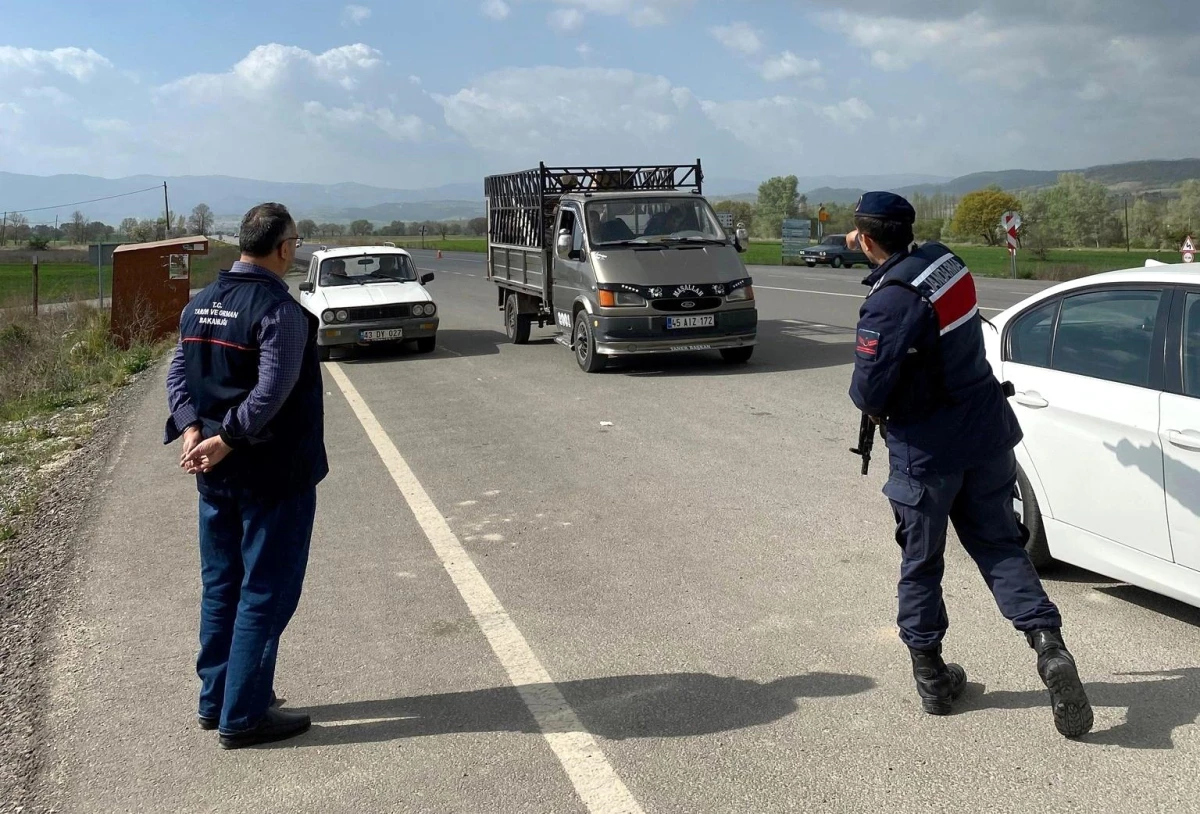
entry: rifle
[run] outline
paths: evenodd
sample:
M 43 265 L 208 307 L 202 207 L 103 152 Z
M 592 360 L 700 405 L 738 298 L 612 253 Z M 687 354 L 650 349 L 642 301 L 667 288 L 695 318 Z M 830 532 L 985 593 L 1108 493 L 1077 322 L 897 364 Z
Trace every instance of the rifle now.
M 868 474 L 869 467 L 874 441 L 876 426 L 881 437 L 885 437 L 885 425 L 882 419 L 877 426 L 869 415 L 863 412 L 860 422 L 858 441 L 858 446 L 849 451 L 862 457 L 861 474 L 864 476 Z

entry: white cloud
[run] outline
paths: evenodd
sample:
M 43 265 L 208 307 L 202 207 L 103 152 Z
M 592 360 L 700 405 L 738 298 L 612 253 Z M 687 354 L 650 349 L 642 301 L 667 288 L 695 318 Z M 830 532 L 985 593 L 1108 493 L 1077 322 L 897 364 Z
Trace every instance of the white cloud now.
M 592 46 L 586 42 L 584 43 L 580 43 L 575 49 L 577 54 L 583 59 L 588 59 L 594 54 L 594 50 Z
M 509 17 L 511 12 L 511 8 L 505 0 L 484 0 L 481 6 L 481 13 L 485 16 L 496 21 L 502 21 Z
M 547 17 L 551 27 L 563 32 L 577 30 L 583 26 L 587 15 L 624 17 L 631 25 L 638 27 L 662 26 L 686 20 L 684 16 L 696 0 L 551 0 L 561 7 Z
M 563 8 L 551 11 L 548 15 L 547 20 L 550 27 L 561 33 L 569 33 L 581 29 L 586 19 L 584 13 L 577 9 L 571 8 Z
M 42 87 L 27 87 L 22 90 L 22 94 L 25 98 L 32 99 L 44 99 L 57 106 L 65 106 L 75 104 L 76 100 L 73 96 L 65 92 L 61 89 L 55 86 L 44 86 Z
M 711 134 L 692 92 L 661 77 L 620 69 L 540 67 L 508 69 L 487 74 L 468 87 L 449 95 L 433 97 L 443 107 L 446 123 L 476 149 L 528 160 L 540 156 L 552 161 L 567 153 L 575 160 L 597 161 L 606 155 L 625 161 L 650 152 L 661 152 L 664 144 L 676 145 L 677 135 L 689 139 L 706 129 Z M 573 111 L 587 112 L 603 111 L 604 115 L 572 115 Z M 683 153 L 690 155 L 695 148 L 686 148 Z
M 805 76 L 811 76 L 820 72 L 821 67 L 819 61 L 802 59 L 790 51 L 784 52 L 764 62 L 760 70 L 761 75 L 768 81 L 773 82 Z
M 820 110 L 823 115 L 835 124 L 843 127 L 852 128 L 859 124 L 869 121 L 875 117 L 874 111 L 863 101 L 857 97 L 853 97 L 833 105 L 823 106 Z
M 746 22 L 735 22 L 729 25 L 721 26 L 714 26 L 709 29 L 710 34 L 722 45 L 729 50 L 747 57 L 756 55 L 762 50 L 763 44 L 758 32 Z
M 7 46 L 0 46 L 0 76 L 8 75 L 23 76 L 43 76 L 54 73 L 67 75 L 79 82 L 86 82 L 93 78 L 100 70 L 113 68 L 109 60 L 90 48 L 85 50 L 75 47 L 59 48 L 47 51 Z
M 362 25 L 372 15 L 372 10 L 368 7 L 360 5 L 352 4 L 344 7 L 341 17 L 341 22 L 345 27 Z

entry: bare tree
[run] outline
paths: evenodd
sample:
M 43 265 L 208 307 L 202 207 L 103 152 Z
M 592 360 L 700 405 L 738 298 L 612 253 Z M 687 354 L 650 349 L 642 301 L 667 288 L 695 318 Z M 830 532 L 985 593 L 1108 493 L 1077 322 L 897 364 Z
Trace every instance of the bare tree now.
M 76 244 L 81 244 L 85 243 L 87 238 L 86 233 L 87 220 L 85 214 L 77 210 L 71 215 L 70 227 L 71 241 Z
M 214 219 L 212 211 L 208 205 L 204 203 L 199 203 L 192 211 L 191 217 L 188 220 L 188 227 L 192 233 L 207 236 L 210 232 L 212 228 Z

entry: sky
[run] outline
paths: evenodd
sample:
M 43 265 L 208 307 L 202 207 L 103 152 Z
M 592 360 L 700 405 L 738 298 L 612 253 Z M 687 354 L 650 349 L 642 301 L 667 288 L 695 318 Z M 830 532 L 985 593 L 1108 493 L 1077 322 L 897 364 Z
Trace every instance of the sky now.
M 53 4 L 7 3 L 0 29 L 0 171 L 42 175 L 76 173 L 101 176 L 219 174 L 269 180 L 420 188 L 478 180 L 485 174 L 547 164 L 704 162 L 706 176 L 758 180 L 777 174 L 856 176 L 917 173 L 946 176 L 1001 169 L 1069 169 L 1129 160 L 1200 155 L 1200 32 L 1188 0 L 646 0 L 457 0 L 278 3 L 57 0 Z

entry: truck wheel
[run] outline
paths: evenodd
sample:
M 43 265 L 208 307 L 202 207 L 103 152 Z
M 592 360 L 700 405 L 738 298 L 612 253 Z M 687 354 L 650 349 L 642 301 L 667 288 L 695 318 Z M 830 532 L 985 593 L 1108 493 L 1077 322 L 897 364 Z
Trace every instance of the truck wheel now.
M 1029 536 L 1025 548 L 1035 568 L 1041 569 L 1053 563 L 1046 538 L 1044 526 L 1037 501 L 1031 486 L 1024 472 L 1018 466 L 1016 489 L 1013 499 L 1014 514 L 1019 524 L 1028 530 Z
M 436 336 L 424 337 L 416 339 L 416 349 L 418 353 L 432 353 L 436 347 Z
M 733 364 L 740 364 L 748 362 L 753 355 L 754 345 L 749 346 L 721 349 L 720 353 L 724 361 Z
M 816 264 L 815 260 L 812 262 L 806 261 L 806 264 L 808 268 L 815 268 Z
M 594 373 L 603 370 L 606 365 L 606 357 L 596 352 L 593 332 L 585 311 L 581 311 L 576 315 L 574 335 L 574 349 L 576 361 L 581 369 L 588 373 Z
M 508 339 L 514 344 L 526 344 L 529 339 L 532 319 L 530 315 L 524 315 L 519 313 L 517 293 L 510 293 L 505 302 L 505 328 Z

